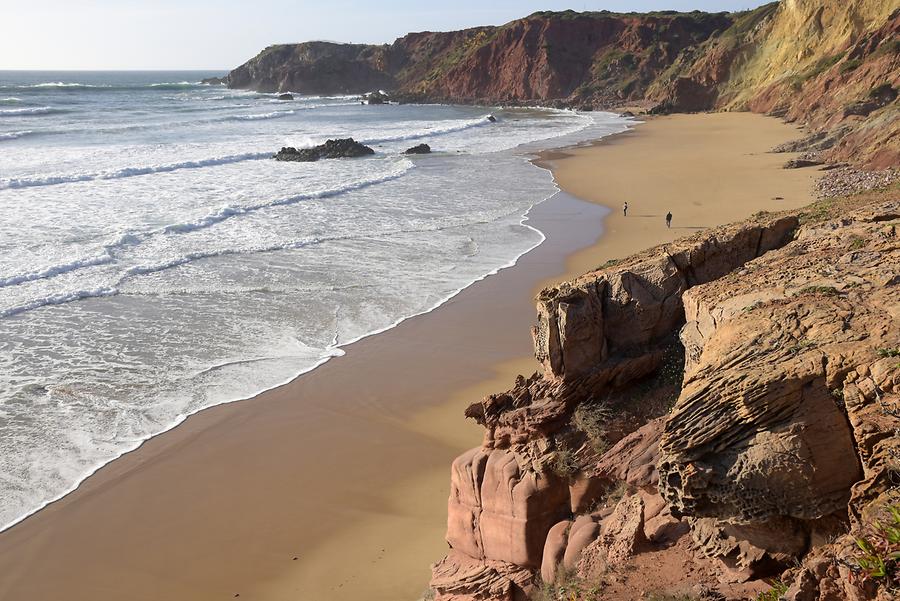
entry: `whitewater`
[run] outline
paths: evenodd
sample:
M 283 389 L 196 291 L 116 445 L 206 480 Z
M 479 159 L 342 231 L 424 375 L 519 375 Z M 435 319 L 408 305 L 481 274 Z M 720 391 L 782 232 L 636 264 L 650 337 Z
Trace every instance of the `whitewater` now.
M 342 353 L 341 347 L 431 310 L 476 281 L 509 266 L 544 239 L 542 233 L 524 223 L 529 209 L 557 192 L 549 173 L 530 164 L 535 151 L 592 140 L 626 129 L 628 121 L 611 114 L 538 109 L 428 105 L 363 106 L 355 96 L 296 96 L 294 101 L 279 101 L 276 96 L 201 84 L 199 80 L 222 73 L 177 72 L 0 72 L 0 379 L 0 531 L 70 491 L 100 467 L 204 408 L 245 398 L 284 383 Z M 303 147 L 349 136 L 376 149 L 371 158 L 280 164 L 270 157 L 282 146 Z M 429 156 L 406 156 L 402 151 L 424 141 L 435 151 Z

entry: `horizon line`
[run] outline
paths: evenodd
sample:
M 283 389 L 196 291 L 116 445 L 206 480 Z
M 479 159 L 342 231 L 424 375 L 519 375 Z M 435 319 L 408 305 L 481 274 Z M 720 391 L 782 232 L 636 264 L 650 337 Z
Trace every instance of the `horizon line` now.
M 0 72 L 9 71 L 53 72 L 152 72 L 179 71 L 183 72 L 196 71 L 231 71 L 235 67 L 215 68 L 111 68 L 40 68 L 18 67 L 0 67 Z

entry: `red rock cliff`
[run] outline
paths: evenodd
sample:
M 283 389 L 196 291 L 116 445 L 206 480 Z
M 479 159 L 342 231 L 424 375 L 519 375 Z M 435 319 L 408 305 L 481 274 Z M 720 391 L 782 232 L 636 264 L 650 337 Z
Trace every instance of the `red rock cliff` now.
M 512 389 L 469 406 L 466 414 L 486 427 L 484 444 L 458 457 L 452 466 L 447 536 L 452 551 L 433 569 L 434 598 L 445 601 L 544 599 L 638 599 L 648 586 L 698 585 L 697 599 L 743 599 L 765 588 L 758 580 L 785 571 L 791 601 L 890 598 L 890 584 L 866 582 L 852 543 L 892 504 L 900 508 L 898 449 L 900 445 L 900 251 L 900 203 L 896 190 L 781 216 L 764 215 L 653 249 L 542 292 L 538 299 L 538 325 L 534 327 L 535 354 L 544 369 L 529 378 L 520 377 Z
M 824 160 L 852 162 L 875 169 L 900 165 L 900 42 L 900 11 L 893 0 L 785 0 L 742 13 L 609 13 L 543 12 L 500 26 L 441 33 L 427 32 L 409 34 L 386 46 L 312 42 L 270 47 L 229 74 L 226 82 L 232 87 L 307 93 L 360 93 L 386 88 L 402 99 L 466 103 L 543 104 L 581 108 L 608 108 L 640 101 L 654 105 L 656 111 L 747 110 L 776 114 L 807 125 L 811 135 L 799 148 L 822 153 Z

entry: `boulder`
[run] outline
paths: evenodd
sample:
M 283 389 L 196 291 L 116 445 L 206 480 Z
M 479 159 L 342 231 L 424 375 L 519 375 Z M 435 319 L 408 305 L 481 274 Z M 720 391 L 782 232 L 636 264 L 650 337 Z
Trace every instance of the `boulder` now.
M 647 542 L 644 533 L 644 503 L 641 495 L 636 494 L 623 497 L 616 506 L 611 515 L 603 519 L 595 537 L 583 548 L 579 552 L 575 569 L 580 578 L 595 579 L 611 567 L 620 566 L 634 555 Z
M 556 579 L 559 567 L 562 563 L 567 549 L 569 538 L 569 533 L 572 526 L 573 522 L 569 520 L 565 520 L 558 523 L 551 528 L 546 538 L 543 553 L 541 569 L 541 577 L 543 582 L 548 583 L 553 583 Z
M 624 482 L 635 488 L 655 491 L 658 480 L 656 465 L 659 458 L 659 439 L 663 432 L 664 418 L 658 418 L 649 422 L 634 432 L 626 436 L 605 453 L 595 468 L 593 474 L 595 478 L 604 479 L 610 482 Z
M 324 158 L 328 159 L 339 158 L 349 158 L 365 156 L 375 154 L 373 149 L 355 141 L 351 138 L 343 139 L 329 140 L 324 144 L 310 148 L 303 148 L 283 147 L 273 158 L 279 161 L 311 162 Z
M 806 159 L 799 159 L 792 159 L 783 164 L 783 169 L 792 169 L 823 165 L 822 161 Z
M 294 96 L 292 94 L 288 93 L 282 93 L 277 96 L 277 99 L 283 101 L 290 101 L 294 100 Z
M 527 466 L 520 466 L 514 452 L 476 448 L 457 458 L 452 465 L 450 498 L 448 502 L 448 523 L 447 540 L 451 547 L 475 558 L 503 561 L 531 568 L 540 568 L 546 539 L 551 527 L 569 513 L 568 483 L 552 473 L 539 473 Z
M 633 556 L 640 546 L 647 542 L 644 533 L 644 502 L 641 495 L 636 494 L 624 497 L 616 506 L 612 515 L 604 522 L 602 531 L 598 540 L 605 550 L 608 564 L 620 564 Z
M 366 104 L 371 105 L 381 105 L 389 103 L 389 96 L 386 94 L 379 91 L 375 91 L 368 94 L 364 97 Z
M 488 115 L 486 118 L 488 121 L 493 123 L 497 121 L 497 119 L 492 115 Z
M 570 530 L 566 547 L 563 557 L 562 564 L 566 570 L 572 571 L 576 568 L 584 550 L 597 539 L 601 532 L 601 525 L 594 515 L 584 515 L 578 517 L 572 525 Z
M 431 153 L 431 147 L 427 144 L 423 143 L 410 148 L 403 153 L 409 155 L 414 154 L 426 154 Z

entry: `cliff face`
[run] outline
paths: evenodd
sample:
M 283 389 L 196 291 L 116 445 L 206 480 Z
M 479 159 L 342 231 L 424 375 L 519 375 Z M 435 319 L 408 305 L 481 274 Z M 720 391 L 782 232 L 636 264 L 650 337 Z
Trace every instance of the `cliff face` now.
M 700 43 L 730 25 L 728 16 L 707 14 L 622 16 L 586 13 L 538 13 L 499 28 L 479 31 L 468 40 L 462 51 L 445 57 L 445 62 L 420 81 L 402 81 L 402 91 L 419 93 L 428 98 L 509 102 L 561 99 L 590 102 L 602 99 L 613 102 L 641 98 L 647 85 L 685 49 Z
M 538 324 L 534 329 L 535 353 L 544 370 L 528 378 L 520 377 L 511 391 L 487 397 L 466 411 L 487 429 L 483 445 L 459 457 L 453 464 L 446 536 L 452 552 L 434 567 L 432 586 L 438 599 L 458 601 L 535 599 L 639 599 L 649 583 L 697 584 L 704 600 L 755 596 L 753 580 L 785 572 L 791 601 L 892 598 L 883 582 L 866 578 L 854 542 L 889 505 L 900 503 L 897 486 L 900 420 L 900 204 L 895 190 L 823 205 L 791 215 L 760 215 L 746 223 L 722 227 L 643 253 L 542 292 L 538 299 Z M 638 571 L 642 577 L 633 582 L 616 575 Z
M 876 169 L 900 164 L 900 125 L 897 90 L 900 85 L 900 11 L 893 0 L 785 0 L 742 13 L 664 13 L 634 14 L 554 12 L 537 13 L 499 27 L 484 27 L 445 33 L 428 32 L 409 34 L 388 45 L 375 46 L 313 42 L 269 47 L 225 78 L 230 87 L 308 93 L 361 93 L 384 88 L 407 100 L 512 104 L 525 103 L 602 109 L 640 101 L 651 104 L 658 111 L 747 110 L 774 114 L 806 124 L 815 137 L 803 147 L 830 161 L 848 161 Z
M 534 102 L 565 99 L 591 101 L 602 98 L 610 102 L 641 98 L 646 87 L 686 49 L 695 46 L 732 25 L 727 14 L 704 14 L 614 15 L 610 13 L 568 13 L 538 13 L 500 27 L 482 27 L 462 31 L 411 33 L 390 45 L 374 46 L 318 42 L 273 46 L 230 73 L 226 80 L 231 87 L 309 93 L 344 91 L 360 93 L 371 91 L 373 83 L 408 97 L 463 102 Z
M 805 124 L 813 134 L 821 134 L 804 148 L 823 152 L 821 159 L 832 161 L 853 161 L 876 169 L 900 164 L 900 110 L 896 101 L 900 78 L 900 12 L 895 3 L 876 0 L 852 0 L 848 2 L 787 0 L 741 15 L 725 33 L 712 40 L 701 51 L 684 55 L 679 66 L 655 82 L 648 95 L 677 110 L 743 109 L 772 114 Z
M 253 59 L 230 72 L 226 80 L 230 87 L 268 92 L 293 91 L 305 94 L 331 94 L 354 93 L 394 87 L 394 79 L 386 72 L 387 50 L 381 47 L 323 42 L 308 42 L 300 44 L 270 46 Z

